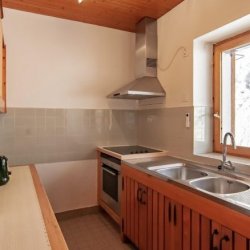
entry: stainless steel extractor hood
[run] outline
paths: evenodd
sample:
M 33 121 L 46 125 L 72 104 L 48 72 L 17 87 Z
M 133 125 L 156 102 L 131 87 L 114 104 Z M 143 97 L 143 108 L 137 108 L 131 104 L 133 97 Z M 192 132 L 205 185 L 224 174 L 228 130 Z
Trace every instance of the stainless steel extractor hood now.
M 156 97 L 163 97 L 166 95 L 165 91 L 157 78 L 157 21 L 151 18 L 145 17 L 137 24 L 136 29 L 136 79 L 123 87 L 111 93 L 107 98 L 133 99 L 139 100 L 151 98 Z

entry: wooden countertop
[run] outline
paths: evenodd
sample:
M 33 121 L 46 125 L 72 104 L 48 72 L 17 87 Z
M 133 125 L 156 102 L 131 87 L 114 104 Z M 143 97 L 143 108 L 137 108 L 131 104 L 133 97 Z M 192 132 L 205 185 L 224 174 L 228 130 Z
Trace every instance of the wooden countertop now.
M 10 168 L 12 174 L 10 177 L 10 181 L 5 185 L 0 187 L 0 235 L 1 249 L 10 250 L 45 250 L 49 249 L 56 250 L 68 250 L 68 248 L 54 214 L 44 189 L 41 183 L 36 170 L 34 166 L 22 166 L 20 167 L 14 167 Z
M 30 169 L 34 184 L 37 194 L 42 213 L 45 224 L 46 229 L 49 239 L 51 247 L 54 250 L 69 250 L 64 238 L 61 230 L 57 221 L 54 213 L 51 206 L 44 188 L 41 182 L 37 172 L 35 166 L 30 166 Z

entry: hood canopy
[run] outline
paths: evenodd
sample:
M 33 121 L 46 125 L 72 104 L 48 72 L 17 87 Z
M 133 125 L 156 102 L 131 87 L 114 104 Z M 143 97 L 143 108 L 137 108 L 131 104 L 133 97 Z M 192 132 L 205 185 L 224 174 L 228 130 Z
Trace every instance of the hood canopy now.
M 156 20 L 151 18 L 145 17 L 137 24 L 136 29 L 136 79 L 123 87 L 111 93 L 107 98 L 132 99 L 138 100 L 158 97 L 162 97 L 166 96 L 165 91 L 157 78 L 157 24 Z

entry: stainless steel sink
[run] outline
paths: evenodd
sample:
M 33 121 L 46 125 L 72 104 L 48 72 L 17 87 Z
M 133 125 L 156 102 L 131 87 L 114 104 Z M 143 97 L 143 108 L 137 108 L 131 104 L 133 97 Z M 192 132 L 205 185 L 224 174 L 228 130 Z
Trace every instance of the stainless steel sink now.
M 171 167 L 155 170 L 156 172 L 160 174 L 168 177 L 175 180 L 186 180 L 195 179 L 207 176 L 208 175 L 204 172 L 197 170 L 192 169 L 187 167 L 181 166 L 183 167 Z
M 178 163 L 171 163 L 160 165 L 148 167 L 149 170 L 153 170 L 157 171 L 156 170 L 169 168 L 172 167 L 170 168 L 175 167 L 182 167 L 186 166 L 185 163 L 181 163 L 177 162 Z
M 217 194 L 230 194 L 242 192 L 248 190 L 250 187 L 246 184 L 236 181 L 229 179 L 228 179 L 221 177 L 215 177 L 213 178 L 209 178 L 197 180 L 190 181 L 190 184 L 195 187 L 205 191 Z

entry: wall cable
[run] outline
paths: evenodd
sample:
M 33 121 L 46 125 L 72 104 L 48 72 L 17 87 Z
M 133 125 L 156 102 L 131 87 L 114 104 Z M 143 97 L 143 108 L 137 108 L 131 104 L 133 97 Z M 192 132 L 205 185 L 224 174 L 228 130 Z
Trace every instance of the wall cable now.
M 158 69 L 162 71 L 167 71 L 172 65 L 176 57 L 180 51 L 183 51 L 183 57 L 187 57 L 188 56 L 186 47 L 182 46 L 178 48 L 172 58 L 168 65 L 165 67 L 161 67 L 158 63 Z

